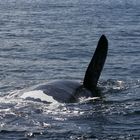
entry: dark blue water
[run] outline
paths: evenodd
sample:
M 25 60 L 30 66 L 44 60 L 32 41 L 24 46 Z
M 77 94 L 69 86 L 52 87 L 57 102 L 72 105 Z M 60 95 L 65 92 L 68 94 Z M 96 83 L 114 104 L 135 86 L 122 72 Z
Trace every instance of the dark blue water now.
M 136 140 L 140 139 L 140 55 L 140 0 L 103 0 L 38 0 L 0 0 L 0 140 L 44 140 L 48 139 L 53 140 L 61 139 L 80 140 L 113 140 L 117 139 L 124 140 Z M 92 101 L 73 104 L 61 104 L 57 103 L 47 104 L 41 102 L 37 102 L 22 100 L 9 96 L 14 92 L 18 93 L 21 89 L 25 89 L 36 84 L 55 79 L 74 79 L 82 80 L 87 66 L 96 47 L 97 42 L 101 34 L 105 34 L 109 41 L 109 52 L 106 64 L 103 71 L 99 82 L 99 86 L 102 91 L 102 99 L 96 101 Z

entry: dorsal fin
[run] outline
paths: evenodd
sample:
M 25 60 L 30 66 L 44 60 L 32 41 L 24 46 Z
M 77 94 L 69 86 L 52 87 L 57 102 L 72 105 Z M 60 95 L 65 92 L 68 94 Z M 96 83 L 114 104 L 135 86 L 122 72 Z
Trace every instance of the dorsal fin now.
M 99 40 L 97 47 L 93 56 L 86 71 L 83 83 L 84 87 L 89 90 L 93 92 L 96 89 L 99 78 L 101 74 L 101 72 L 103 68 L 107 55 L 108 47 L 108 42 L 106 37 L 104 36 L 106 35 L 102 35 Z

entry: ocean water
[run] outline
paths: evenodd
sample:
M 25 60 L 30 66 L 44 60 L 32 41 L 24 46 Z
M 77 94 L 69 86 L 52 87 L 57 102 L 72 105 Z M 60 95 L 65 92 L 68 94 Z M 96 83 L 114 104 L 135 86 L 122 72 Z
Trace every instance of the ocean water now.
M 38 0 L 0 0 L 0 140 L 56 140 L 60 139 L 79 140 L 113 140 L 117 139 L 124 140 L 140 140 L 140 50 L 140 0 L 103 0 Z M 109 48 L 108 57 L 98 85 L 102 92 L 102 99 L 91 101 L 83 101 L 79 103 L 69 104 L 56 103 L 48 104 L 42 102 L 22 100 L 9 96 L 13 93 L 17 93 L 21 90 L 50 80 L 61 79 L 82 80 L 86 69 L 96 47 L 99 38 L 103 33 L 107 36 L 109 43 Z

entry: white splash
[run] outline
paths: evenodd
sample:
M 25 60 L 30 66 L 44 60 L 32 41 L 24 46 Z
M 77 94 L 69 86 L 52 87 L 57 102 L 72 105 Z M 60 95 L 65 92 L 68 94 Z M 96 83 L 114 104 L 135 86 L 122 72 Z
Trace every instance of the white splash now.
M 42 101 L 50 102 L 53 103 L 57 103 L 57 101 L 52 98 L 54 97 L 50 96 L 49 96 L 46 94 L 41 90 L 34 90 L 36 91 L 31 91 L 23 93 L 20 97 L 20 98 L 27 99 L 27 98 L 40 99 Z
M 82 103 L 90 101 L 94 101 L 100 99 L 100 97 L 91 97 L 85 98 L 87 97 L 82 97 L 80 98 L 79 99 L 80 103 Z

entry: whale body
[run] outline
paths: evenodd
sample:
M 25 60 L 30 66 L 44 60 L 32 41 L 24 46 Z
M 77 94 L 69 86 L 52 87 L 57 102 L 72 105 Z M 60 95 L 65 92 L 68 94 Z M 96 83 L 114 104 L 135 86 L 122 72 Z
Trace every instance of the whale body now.
M 80 97 L 87 97 L 85 98 L 92 97 L 96 97 L 100 96 L 98 92 L 98 89 L 97 84 L 107 56 L 108 46 L 108 42 L 106 37 L 104 36 L 106 35 L 102 35 L 99 40 L 97 47 L 91 60 L 89 64 L 85 73 L 85 76 L 83 81 L 65 80 L 59 80 L 53 81 L 39 85 L 35 87 L 29 91 L 27 92 L 25 92 L 20 96 L 25 99 L 33 98 L 37 98 L 36 99 L 42 98 L 41 101 L 44 98 L 48 99 L 46 98 L 50 97 L 54 100 L 58 101 L 59 102 L 65 103 L 78 102 Z

